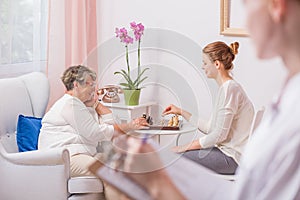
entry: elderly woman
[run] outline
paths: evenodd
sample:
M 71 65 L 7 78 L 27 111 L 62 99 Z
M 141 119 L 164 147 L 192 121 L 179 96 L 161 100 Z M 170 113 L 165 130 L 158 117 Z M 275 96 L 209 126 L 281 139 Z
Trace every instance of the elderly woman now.
M 39 138 L 39 149 L 62 147 L 66 147 L 70 153 L 71 176 L 80 176 L 91 175 L 87 167 L 99 157 L 96 150 L 99 141 L 110 140 L 116 135 L 124 133 L 133 129 L 138 129 L 147 124 L 144 118 L 134 120 L 127 124 L 111 124 L 112 120 L 112 114 L 110 110 L 100 103 L 98 102 L 95 94 L 96 86 L 96 73 L 87 67 L 79 65 L 70 67 L 62 75 L 61 79 L 66 88 L 66 92 L 52 107 L 45 115 L 42 121 L 42 126 Z M 109 121 L 111 123 L 105 123 Z

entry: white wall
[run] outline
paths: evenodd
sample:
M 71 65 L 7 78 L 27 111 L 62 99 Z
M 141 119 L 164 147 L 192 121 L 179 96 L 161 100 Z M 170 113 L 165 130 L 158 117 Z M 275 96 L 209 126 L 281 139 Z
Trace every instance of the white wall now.
M 99 71 L 101 84 L 116 83 L 120 81 L 120 77 L 114 76 L 113 72 L 125 66 L 124 51 L 126 50 L 120 47 L 120 43 L 115 37 L 114 31 L 116 27 L 128 27 L 130 21 L 142 22 L 147 29 L 143 38 L 142 64 L 151 67 L 148 74 L 150 79 L 145 83 L 147 86 L 143 92 L 142 101 L 153 100 L 158 100 L 162 107 L 166 106 L 169 102 L 178 104 L 200 116 L 207 117 L 212 105 L 209 88 L 213 87 L 211 81 L 207 81 L 203 75 L 201 69 L 201 48 L 207 44 L 214 41 L 219 40 L 229 43 L 236 41 L 240 42 L 240 50 L 235 61 L 235 68 L 233 72 L 235 79 L 242 84 L 256 108 L 269 103 L 274 93 L 278 91 L 285 75 L 285 72 L 279 60 L 265 61 L 258 60 L 255 55 L 254 48 L 249 37 L 235 37 L 223 36 L 219 34 L 220 14 L 220 0 L 207 1 L 191 0 L 185 1 L 173 0 L 98 0 L 98 35 L 100 43 L 105 44 L 101 47 L 105 53 L 109 51 L 118 56 L 103 58 L 103 60 L 111 58 L 110 64 L 100 62 L 100 66 Z M 166 33 L 171 32 L 170 37 L 176 38 L 178 35 L 179 40 L 173 39 L 172 43 L 182 45 L 181 53 L 176 52 L 177 45 L 161 49 L 161 44 L 165 42 L 165 38 L 155 34 L 156 30 Z M 187 54 L 199 55 L 198 61 L 189 62 L 189 58 L 180 55 L 183 51 Z M 162 87 L 154 84 L 154 82 L 161 83 L 170 89 L 161 89 Z M 173 89 L 179 87 L 184 87 L 184 89 Z M 192 46 L 194 48 L 192 51 L 188 48 Z M 150 43 L 154 44 L 152 49 Z M 190 45 L 183 45 L 190 42 Z M 180 44 L 183 41 L 187 43 Z M 134 56 L 135 52 L 131 54 Z

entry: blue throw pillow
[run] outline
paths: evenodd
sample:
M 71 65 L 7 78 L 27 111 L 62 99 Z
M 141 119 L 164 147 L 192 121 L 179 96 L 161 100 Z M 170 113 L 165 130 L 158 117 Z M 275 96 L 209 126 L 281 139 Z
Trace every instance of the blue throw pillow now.
M 19 152 L 31 151 L 32 150 L 37 150 L 38 143 L 38 139 L 41 127 L 41 122 L 42 118 L 31 117 L 29 116 L 19 115 L 18 119 L 17 130 L 17 142 L 19 150 Z

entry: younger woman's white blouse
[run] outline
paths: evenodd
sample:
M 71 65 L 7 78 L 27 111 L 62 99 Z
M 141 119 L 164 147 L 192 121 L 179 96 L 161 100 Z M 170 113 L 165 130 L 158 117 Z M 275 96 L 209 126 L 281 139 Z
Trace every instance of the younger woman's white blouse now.
M 247 142 L 250 132 L 250 130 L 254 115 L 254 108 L 252 102 L 250 101 L 242 87 L 234 80 L 228 80 L 220 87 L 218 93 L 211 117 L 210 121 L 208 122 L 201 120 L 196 121 L 197 126 L 202 132 L 206 134 L 204 137 L 199 138 L 199 142 L 202 148 L 206 148 L 215 147 L 219 148 L 222 152 L 228 156 L 233 158 L 239 164 L 240 159 L 243 149 Z M 195 119 L 190 118 L 191 123 L 195 123 Z

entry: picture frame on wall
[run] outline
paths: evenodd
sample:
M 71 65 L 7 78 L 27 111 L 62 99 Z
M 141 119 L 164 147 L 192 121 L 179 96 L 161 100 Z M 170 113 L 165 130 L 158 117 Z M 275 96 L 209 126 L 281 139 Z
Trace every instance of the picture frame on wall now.
M 245 28 L 244 29 L 245 18 L 244 13 L 243 6 L 241 1 L 233 0 L 220 0 L 220 33 L 221 35 L 230 36 L 236 36 L 245 37 L 249 35 Z

